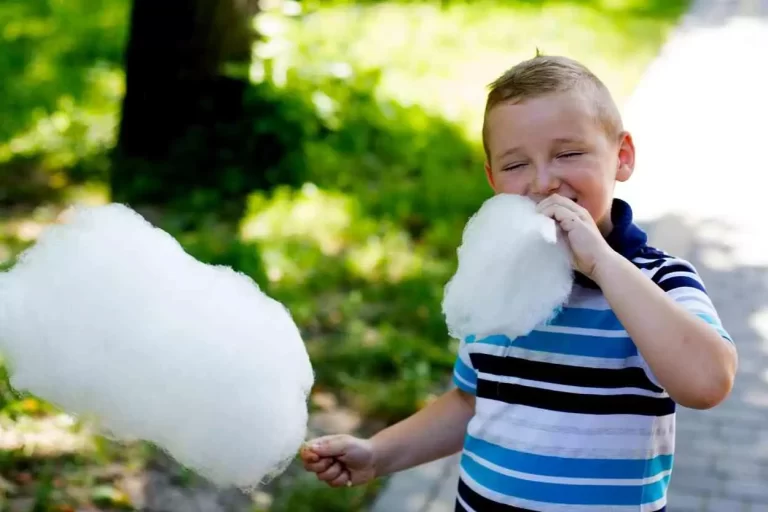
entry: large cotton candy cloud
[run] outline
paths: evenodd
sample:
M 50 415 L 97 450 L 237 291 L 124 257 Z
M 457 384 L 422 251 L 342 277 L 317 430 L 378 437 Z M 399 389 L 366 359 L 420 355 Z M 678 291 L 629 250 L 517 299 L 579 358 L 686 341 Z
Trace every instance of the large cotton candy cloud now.
M 525 197 L 508 194 L 499 194 L 487 200 L 466 225 L 458 252 L 458 269 L 444 289 L 443 310 L 450 335 L 462 341 L 469 336 L 480 338 L 492 335 L 505 335 L 512 339 L 529 334 L 536 326 L 552 318 L 567 299 L 572 289 L 573 275 L 568 249 L 553 220 L 536 212 L 535 202 Z
M 251 279 L 226 267 L 205 265 L 184 252 L 176 240 L 123 205 L 73 209 L 65 221 L 51 226 L 8 273 L 0 273 L 0 351 L 10 363 L 12 386 L 48 400 L 72 414 L 94 418 L 113 439 L 151 441 L 182 463 L 218 485 L 251 488 L 284 470 L 305 439 L 308 417 L 307 398 L 314 381 L 313 369 L 299 331 L 287 309 L 261 291 Z

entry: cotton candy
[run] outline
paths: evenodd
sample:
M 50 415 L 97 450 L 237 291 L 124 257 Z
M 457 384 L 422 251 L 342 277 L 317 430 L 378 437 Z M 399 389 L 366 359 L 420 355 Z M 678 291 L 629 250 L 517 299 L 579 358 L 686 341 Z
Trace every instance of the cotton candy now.
M 568 248 L 554 221 L 535 211 L 536 203 L 526 197 L 508 194 L 498 194 L 487 200 L 466 224 L 458 253 L 458 269 L 445 286 L 442 306 L 449 334 L 463 342 L 472 335 L 478 339 L 493 335 L 504 335 L 511 339 L 526 335 L 539 325 L 548 321 L 557 313 L 567 299 L 572 289 L 573 275 Z
M 9 272 L 0 274 L 0 349 L 11 366 L 11 385 L 47 400 L 74 415 L 92 419 L 116 440 L 142 440 L 154 443 L 182 464 L 219 485 L 252 488 L 283 471 L 305 440 L 308 417 L 307 397 L 315 380 L 312 365 L 298 329 L 288 309 L 264 293 L 250 278 L 227 267 L 203 264 L 185 252 L 176 240 L 124 205 L 112 204 L 98 207 L 79 207 L 70 211 L 66 220 L 50 226 Z

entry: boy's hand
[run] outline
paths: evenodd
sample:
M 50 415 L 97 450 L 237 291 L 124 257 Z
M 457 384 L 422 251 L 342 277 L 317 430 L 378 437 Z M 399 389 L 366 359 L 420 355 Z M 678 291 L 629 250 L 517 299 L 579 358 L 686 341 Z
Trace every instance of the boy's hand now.
M 357 485 L 367 483 L 375 478 L 374 454 L 372 445 L 370 441 L 353 437 L 348 435 L 333 435 L 318 438 L 307 443 L 301 450 L 300 454 L 304 467 L 308 471 L 316 473 L 318 479 L 333 487 Z
M 592 277 L 599 262 L 612 255 L 613 251 L 603 237 L 589 212 L 573 201 L 557 194 L 553 194 L 540 202 L 537 206 L 537 211 L 555 220 L 567 235 L 568 243 L 572 253 L 572 262 L 575 269 L 588 277 Z

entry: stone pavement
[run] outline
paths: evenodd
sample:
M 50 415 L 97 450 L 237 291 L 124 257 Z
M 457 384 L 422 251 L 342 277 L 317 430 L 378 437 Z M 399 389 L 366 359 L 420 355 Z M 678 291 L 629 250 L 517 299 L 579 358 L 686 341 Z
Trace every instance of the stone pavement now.
M 695 0 L 690 12 L 647 73 L 624 110 L 626 125 L 633 133 L 638 155 L 635 176 L 617 189 L 617 195 L 632 203 L 639 221 L 649 233 L 652 244 L 690 260 L 700 272 L 725 325 L 737 343 L 740 356 L 739 372 L 733 393 L 725 402 L 710 411 L 678 410 L 676 460 L 669 493 L 669 512 L 768 512 L 768 416 L 768 232 L 762 212 L 764 188 L 761 182 L 768 173 L 766 130 L 760 122 L 768 118 L 768 0 Z M 455 456 L 395 475 L 371 512 L 452 512 L 457 472 Z

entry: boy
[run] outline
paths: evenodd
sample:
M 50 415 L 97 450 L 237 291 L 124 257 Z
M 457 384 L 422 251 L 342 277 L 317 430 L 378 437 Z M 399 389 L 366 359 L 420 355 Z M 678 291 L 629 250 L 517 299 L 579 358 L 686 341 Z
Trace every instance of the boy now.
M 305 467 L 331 486 L 355 485 L 462 451 L 456 511 L 664 511 L 674 452 L 675 404 L 697 409 L 709 409 L 724 400 L 731 390 L 737 365 L 736 351 L 692 265 L 646 245 L 646 235 L 633 223 L 630 205 L 613 197 L 615 182 L 629 180 L 634 168 L 635 152 L 631 135 L 625 131 L 617 108 L 603 83 L 581 64 L 562 57 L 538 56 L 512 68 L 490 86 L 483 130 L 487 179 L 494 192 L 526 195 L 537 201 L 540 212 L 556 220 L 567 236 L 578 280 L 565 308 L 550 324 L 512 341 L 497 337 L 463 342 L 453 371 L 456 387 L 411 417 L 367 439 L 333 435 L 314 440 L 301 452 Z

